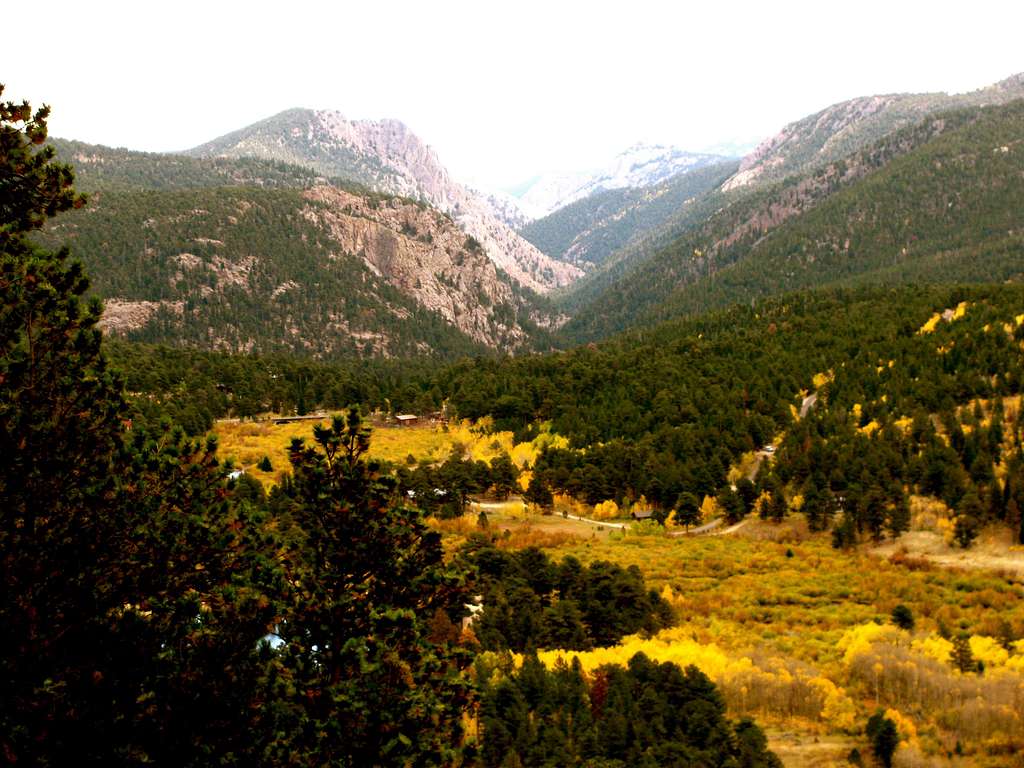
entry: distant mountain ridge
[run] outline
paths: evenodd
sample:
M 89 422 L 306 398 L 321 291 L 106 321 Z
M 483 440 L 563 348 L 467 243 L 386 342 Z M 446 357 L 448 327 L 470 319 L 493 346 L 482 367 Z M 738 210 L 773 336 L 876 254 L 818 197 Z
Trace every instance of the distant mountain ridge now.
M 540 176 L 517 197 L 517 203 L 526 215 L 533 219 L 540 219 L 572 203 L 599 192 L 618 189 L 648 187 L 681 173 L 729 159 L 718 155 L 691 152 L 676 147 L 638 143 L 619 154 L 603 167 L 590 171 L 545 174 Z
M 791 174 L 810 170 L 840 159 L 902 128 L 918 122 L 929 114 L 961 108 L 1004 104 L 1024 96 L 1024 72 L 975 91 L 951 95 L 944 93 L 874 95 L 861 97 L 838 103 L 787 125 L 778 133 L 766 139 L 742 160 L 739 171 L 722 187 L 726 190 L 779 180 Z
M 284 162 L 309 168 L 324 175 L 355 181 L 375 190 L 421 200 L 452 216 L 461 228 L 478 241 L 495 264 L 527 288 L 541 292 L 569 284 L 582 273 L 577 267 L 559 262 L 542 253 L 514 232 L 495 212 L 485 198 L 453 180 L 433 150 L 398 120 L 348 120 L 339 112 L 304 109 L 292 109 L 189 150 L 184 153 L 194 157 L 253 158 Z
M 590 294 L 563 331 L 576 343 L 599 339 L 632 327 L 646 327 L 672 317 L 698 314 L 735 303 L 746 303 L 800 289 L 856 283 L 995 282 L 1024 279 L 1024 257 L 1020 213 L 1024 204 L 1024 99 L 1004 105 L 939 113 L 822 167 L 772 184 L 716 192 L 708 198 L 716 209 L 668 245 Z
M 737 169 L 738 161 L 734 160 L 704 165 L 682 172 L 649 186 L 612 189 L 596 192 L 560 208 L 542 219 L 536 220 L 522 227 L 519 233 L 544 252 L 562 261 L 578 265 L 589 272 L 602 266 L 615 254 L 633 243 L 659 231 L 667 222 L 678 217 L 703 196 L 714 190 Z
M 327 179 L 315 171 L 276 160 L 213 158 L 135 152 L 55 139 L 59 157 L 76 167 L 76 187 L 90 194 L 90 204 L 55 223 L 40 237 L 52 243 L 67 242 L 88 267 L 96 292 L 105 300 L 104 327 L 111 333 L 138 340 L 239 352 L 291 352 L 316 357 L 456 355 L 550 347 L 548 330 L 560 321 L 545 301 L 509 278 L 449 216 L 419 201 L 372 192 L 359 184 Z

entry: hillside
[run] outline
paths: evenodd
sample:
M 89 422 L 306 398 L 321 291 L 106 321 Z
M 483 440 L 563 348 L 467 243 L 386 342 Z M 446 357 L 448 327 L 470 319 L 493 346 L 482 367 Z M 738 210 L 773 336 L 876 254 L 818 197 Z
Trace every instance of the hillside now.
M 641 187 L 625 187 L 595 192 L 522 227 L 519 233 L 543 252 L 559 260 L 574 264 L 589 271 L 604 264 L 611 256 L 631 243 L 640 241 L 657 231 L 698 198 L 713 190 L 734 173 L 737 166 L 734 161 L 703 165 L 695 170 L 684 171 L 658 183 Z
M 787 125 L 777 134 L 768 138 L 743 159 L 739 170 L 725 185 L 726 189 L 762 184 L 780 179 L 795 173 L 804 172 L 838 160 L 865 147 L 898 130 L 918 122 L 930 114 L 962 108 L 1003 104 L 1024 97 L 1024 72 L 973 92 L 951 95 L 943 93 L 878 95 L 862 97 L 839 103 Z
M 55 242 L 63 230 L 70 233 L 75 252 L 91 268 L 97 293 L 108 300 L 105 322 L 112 332 L 150 341 L 230 350 L 293 351 L 315 356 L 441 354 L 545 348 L 548 328 L 559 321 L 544 301 L 505 276 L 447 216 L 414 201 L 371 192 L 354 182 L 326 178 L 309 169 L 273 160 L 216 158 L 136 152 L 57 139 L 58 156 L 72 163 L 83 190 L 92 194 L 90 209 L 72 214 L 48 236 Z M 183 303 L 194 302 L 187 318 Z
M 421 200 L 448 214 L 469 234 L 478 240 L 495 264 L 524 286 L 540 292 L 568 284 L 580 274 L 577 268 L 554 260 L 543 254 L 512 231 L 494 212 L 486 199 L 453 180 L 433 150 L 398 120 L 355 121 L 347 119 L 337 112 L 292 109 L 187 151 L 190 156 L 212 158 L 254 158 L 287 163 L 308 168 L 322 175 L 354 181 L 377 191 Z
M 751 193 L 734 190 L 722 195 L 733 199 L 704 222 L 593 295 L 565 330 L 572 339 L 585 340 L 681 313 L 691 313 L 784 291 L 852 280 L 872 280 L 889 283 L 912 281 L 983 281 L 1008 279 L 1020 271 L 1018 215 L 1020 194 L 1022 102 L 1000 107 L 965 110 L 933 117 L 824 168 Z
M 327 184 L 306 189 L 261 190 L 247 187 L 97 193 L 88 208 L 69 215 L 49 229 L 43 240 L 68 242 L 90 271 L 95 291 L 106 300 L 104 323 L 110 332 L 138 340 L 246 352 L 286 351 L 315 356 L 463 354 L 489 349 L 506 351 L 530 346 L 546 336 L 537 324 L 550 325 L 551 318 L 530 295 L 500 273 L 475 244 L 443 215 L 423 205 L 398 198 L 355 194 Z
M 58 138 L 49 142 L 55 147 L 59 161 L 71 163 L 74 168 L 76 187 L 84 192 L 190 189 L 225 186 L 250 186 L 264 188 L 305 188 L 325 178 L 310 169 L 286 163 L 248 158 L 195 158 L 183 155 L 135 151 Z

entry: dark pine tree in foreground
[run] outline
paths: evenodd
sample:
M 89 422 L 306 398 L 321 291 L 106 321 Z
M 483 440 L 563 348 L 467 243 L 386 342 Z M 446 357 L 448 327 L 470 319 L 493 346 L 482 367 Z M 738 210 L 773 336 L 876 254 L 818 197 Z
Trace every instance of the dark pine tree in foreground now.
M 458 717 L 469 693 L 459 674 L 465 659 L 457 648 L 427 643 L 422 625 L 431 613 L 458 597 L 457 578 L 442 567 L 438 539 L 424 528 L 416 512 L 393 506 L 388 487 L 361 460 L 367 438 L 356 415 L 318 434 L 319 449 L 295 447 L 296 476 L 279 518 L 271 516 L 260 491 L 227 482 L 213 443 L 187 440 L 180 428 L 126 431 L 123 389 L 103 357 L 98 302 L 85 302 L 88 280 L 66 251 L 41 250 L 28 239 L 51 216 L 80 205 L 69 168 L 53 162 L 53 150 L 45 145 L 48 110 L 0 101 L 0 619 L 7 643 L 0 660 L 0 762 L 24 765 L 449 765 L 460 744 Z
M 661 766 L 717 766 L 733 768 L 780 768 L 781 762 L 768 750 L 764 733 L 752 722 L 744 719 L 734 724 L 725 717 L 725 704 L 712 682 L 693 665 L 683 669 L 673 663 L 655 663 L 639 652 L 630 660 L 627 667 L 603 666 L 586 676 L 575 658 L 571 666 L 562 662 L 549 672 L 534 656 L 527 656 L 518 672 L 506 666 L 497 671 L 481 660 L 475 669 L 483 682 L 479 721 L 483 731 L 482 764 L 488 768 L 511 766 L 592 766 L 657 768 Z

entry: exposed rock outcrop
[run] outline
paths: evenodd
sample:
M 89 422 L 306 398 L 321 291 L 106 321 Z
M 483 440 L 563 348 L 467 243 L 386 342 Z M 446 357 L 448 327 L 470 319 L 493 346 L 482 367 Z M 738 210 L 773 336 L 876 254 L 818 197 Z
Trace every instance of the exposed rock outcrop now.
M 305 196 L 312 204 L 302 212 L 308 219 L 325 228 L 342 252 L 360 257 L 373 272 L 428 309 L 438 312 L 450 323 L 474 340 L 491 347 L 509 350 L 520 347 L 528 336 L 520 324 L 502 319 L 509 314 L 514 318 L 524 304 L 508 282 L 500 277 L 494 264 L 451 220 L 432 209 L 396 198 L 372 204 L 368 199 L 331 186 L 321 186 L 308 191 Z M 536 314 L 529 320 L 541 326 L 551 326 L 553 318 Z
M 348 120 L 339 112 L 296 109 L 288 111 L 189 151 L 192 155 L 222 157 L 253 157 L 283 161 L 305 166 L 325 175 L 359 182 L 379 191 L 425 201 L 451 216 L 463 230 L 478 241 L 495 264 L 524 286 L 542 292 L 571 283 L 583 273 L 577 267 L 551 259 L 519 236 L 497 216 L 485 198 L 453 180 L 432 149 L 398 120 Z

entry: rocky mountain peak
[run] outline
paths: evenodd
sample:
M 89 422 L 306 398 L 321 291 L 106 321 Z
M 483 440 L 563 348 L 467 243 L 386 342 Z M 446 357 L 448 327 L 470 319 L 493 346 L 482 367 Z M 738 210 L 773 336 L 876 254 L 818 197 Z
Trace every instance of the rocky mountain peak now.
M 453 180 L 435 152 L 402 122 L 394 119 L 350 120 L 339 112 L 295 109 L 283 113 L 188 151 L 194 156 L 253 157 L 283 161 L 311 168 L 326 176 L 355 181 L 378 191 L 424 201 L 452 216 L 462 229 L 480 243 L 493 263 L 525 287 L 541 292 L 569 284 L 582 274 L 577 267 L 551 259 L 519 236 L 495 214 L 486 199 Z

